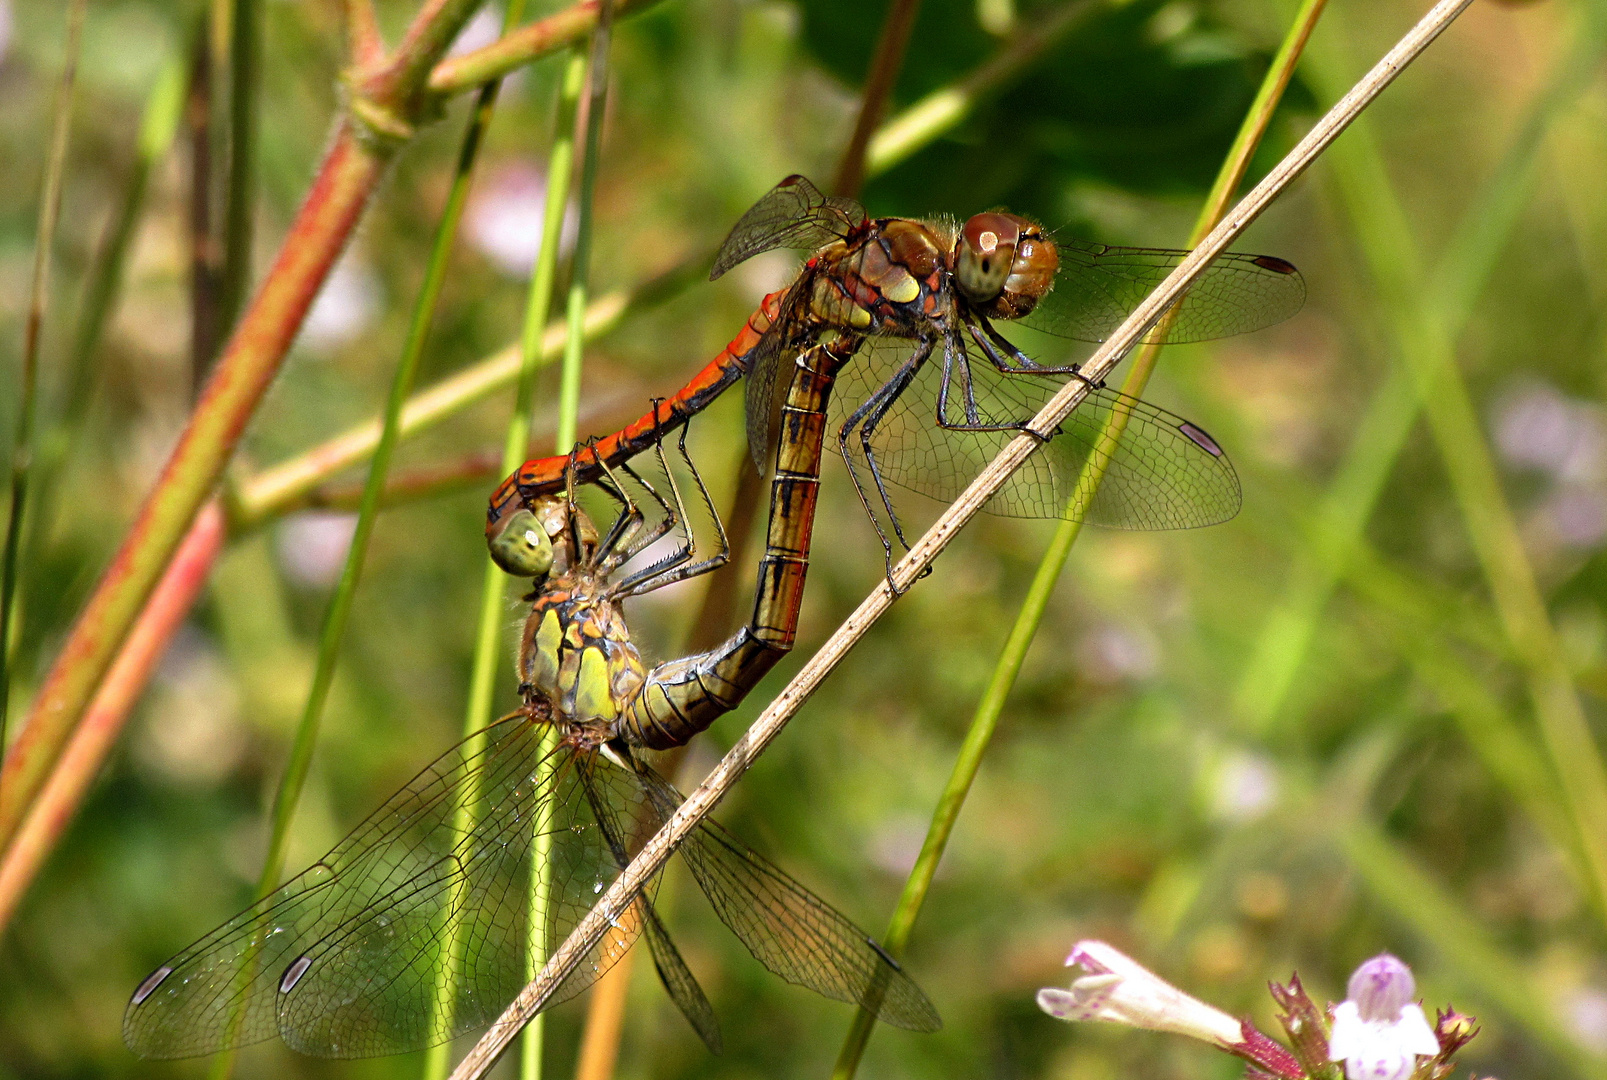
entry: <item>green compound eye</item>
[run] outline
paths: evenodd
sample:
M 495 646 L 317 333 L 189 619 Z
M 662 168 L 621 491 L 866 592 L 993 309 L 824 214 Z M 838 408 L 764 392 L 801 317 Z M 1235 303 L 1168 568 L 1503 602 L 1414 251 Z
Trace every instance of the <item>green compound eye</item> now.
M 534 514 L 522 508 L 512 515 L 499 533 L 488 544 L 492 559 L 503 570 L 513 576 L 527 578 L 539 578 L 545 576 L 553 566 L 554 554 L 551 541 Z

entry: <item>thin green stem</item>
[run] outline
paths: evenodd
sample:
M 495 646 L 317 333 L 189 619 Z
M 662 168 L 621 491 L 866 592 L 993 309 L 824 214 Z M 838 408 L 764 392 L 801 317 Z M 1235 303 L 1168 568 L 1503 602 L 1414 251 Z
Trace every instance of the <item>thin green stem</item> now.
M 67 12 L 66 47 L 54 111 L 52 137 L 43 178 L 35 241 L 35 253 L 22 356 L 19 418 L 10 471 L 10 498 L 0 576 L 0 751 L 5 747 L 15 628 L 23 525 L 33 460 L 33 431 L 36 419 L 39 357 L 44 318 L 48 305 L 50 269 L 70 132 L 74 92 L 87 0 L 74 0 Z
M 929 94 L 884 125 L 869 142 L 865 167 L 870 176 L 891 168 L 960 124 L 981 103 L 1015 80 L 1061 38 L 1102 8 L 1099 0 L 1070 0 L 1029 27 L 1020 31 L 989 60 L 966 78 Z
M 880 31 L 875 51 L 867 74 L 856 124 L 833 183 L 834 194 L 856 199 L 866 177 L 866 154 L 870 141 L 878 126 L 904 60 L 908 44 L 920 7 L 920 0 L 891 0 Z
M 527 452 L 534 423 L 536 376 L 548 355 L 556 351 L 547 347 L 546 332 L 556 280 L 563 225 L 574 161 L 576 119 L 586 71 L 585 51 L 577 47 L 571 50 L 561 74 L 553 141 L 549 152 L 541 245 L 532 272 L 520 342 L 514 408 L 505 436 L 501 472 L 506 475 L 519 466 Z M 484 561 L 482 599 L 464 718 L 464 738 L 472 738 L 490 722 L 505 614 L 506 574 L 487 557 Z M 429 1050 L 422 1074 L 428 1080 L 445 1077 L 450 1063 L 450 1046 L 442 1045 Z M 468 829 L 471 798 L 461 800 L 453 825 L 460 834 Z M 456 941 L 449 947 L 449 970 L 458 963 Z
M 1049 547 L 1041 561 L 983 695 L 934 813 L 925 840 L 890 921 L 883 945 L 896 957 L 901 955 L 986 750 L 1071 551 L 1081 531 L 1083 510 L 1095 496 L 1130 415 L 1120 408 L 1113 413 L 1097 441 Z M 1230 150 L 1195 225 L 1189 244 L 1194 246 L 1215 227 L 1238 186 L 1326 0 L 1306 0 L 1295 17 Z M 874 1012 L 860 1005 L 833 1070 L 833 1080 L 850 1080 L 855 1074 L 875 1024 Z M 1134 399 L 1141 394 L 1158 357 L 1168 320 L 1163 318 L 1149 344 L 1141 348 L 1122 390 Z
M 577 227 L 566 313 L 567 337 L 560 384 L 556 447 L 559 453 L 567 452 L 573 445 L 576 435 L 584 341 L 584 317 L 587 301 L 593 226 L 593 207 L 606 109 L 608 74 L 608 58 L 613 10 L 612 0 L 600 0 L 600 10 L 591 50 L 584 151 L 577 193 Z
M 106 230 L 77 315 L 69 364 L 69 372 L 60 425 L 69 431 L 76 427 L 90 396 L 96 369 L 93 364 L 105 327 L 116 304 L 131 241 L 143 206 L 151 170 L 168 155 L 181 120 L 186 86 L 186 70 L 182 55 L 177 55 L 163 67 L 149 93 L 144 106 L 135 156 L 119 211 Z
M 344 568 L 325 614 L 313 678 L 284 775 L 274 797 L 270 839 L 257 894 L 265 897 L 277 887 L 283 868 L 290 827 L 311 762 L 345 630 L 360 579 L 394 451 L 400 437 L 401 418 L 421 362 L 467 200 L 476 159 L 495 106 L 497 85 L 485 86 L 465 132 L 450 193 L 435 234 L 423 284 L 413 306 L 409 328 L 391 386 L 378 443 L 373 454 Z M 233 1054 L 220 1055 L 212 1076 L 227 1075 Z
M 226 334 L 232 328 L 250 285 L 257 134 L 257 106 L 260 78 L 260 27 L 262 16 L 260 0 L 232 0 L 229 54 L 229 131 L 223 230 L 223 260 L 219 300 L 219 320 Z
M 577 229 L 566 310 L 566 338 L 558 404 L 556 450 L 565 453 L 575 444 L 579 405 L 590 260 L 594 224 L 593 211 L 603 129 L 605 125 L 612 23 L 614 14 L 614 0 L 599 0 L 597 23 L 592 39 L 587 74 L 585 140 L 576 195 Z M 528 951 L 529 979 L 540 969 L 535 957 L 540 956 L 544 965 L 554 946 L 548 935 L 549 909 L 551 901 L 550 823 L 537 817 L 532 859 L 530 913 L 531 938 Z M 522 1080 L 541 1080 L 545 1029 L 545 1014 L 538 1014 L 525 1027 L 521 1041 L 520 1074 Z M 552 814 L 550 796 L 540 799 L 545 814 Z M 561 211 L 556 224 L 561 228 Z

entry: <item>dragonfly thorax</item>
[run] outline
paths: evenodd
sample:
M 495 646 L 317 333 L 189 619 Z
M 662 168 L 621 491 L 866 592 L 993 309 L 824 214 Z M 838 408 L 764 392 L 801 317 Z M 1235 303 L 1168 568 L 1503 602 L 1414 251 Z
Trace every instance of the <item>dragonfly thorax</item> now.
M 810 312 L 820 324 L 859 333 L 889 332 L 908 335 L 938 310 L 948 274 L 946 253 L 949 246 L 931 226 L 913 219 L 889 218 L 876 220 L 863 231 L 825 246 L 810 262 Z
M 605 585 L 583 570 L 554 577 L 533 604 L 522 633 L 518 661 L 522 693 L 544 699 L 556 710 L 560 723 L 594 729 L 606 737 L 611 736 L 626 703 L 638 693 L 647 675 L 639 653 L 631 641 L 620 609 Z
M 980 315 L 1013 320 L 1027 315 L 1050 290 L 1060 263 L 1056 246 L 1037 224 L 1016 215 L 1000 212 L 987 212 L 971 217 L 957 235 L 953 255 L 955 287 Z

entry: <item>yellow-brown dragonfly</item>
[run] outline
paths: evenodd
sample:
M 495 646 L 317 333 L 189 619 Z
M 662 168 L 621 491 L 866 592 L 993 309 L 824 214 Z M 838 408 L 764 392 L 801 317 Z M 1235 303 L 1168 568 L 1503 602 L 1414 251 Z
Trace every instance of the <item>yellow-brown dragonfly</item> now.
M 878 518 L 863 478 L 867 473 L 879 503 L 898 530 L 888 483 L 949 501 L 1078 367 L 1040 363 L 1008 340 L 994 322 L 1015 322 L 1053 335 L 1086 341 L 1102 341 L 1188 252 L 1091 244 L 1050 234 L 1025 217 L 1001 212 L 977 214 L 963 224 L 894 217 L 871 219 L 855 201 L 823 195 L 803 176 L 785 178 L 738 221 L 715 259 L 714 279 L 761 251 L 799 247 L 813 252 L 789 287 L 767 296 L 732 342 L 661 409 L 598 441 L 592 456 L 580 459 L 582 478 L 642 452 L 745 375 L 748 431 L 755 460 L 762 465 L 790 359 L 814 343 L 841 334 L 868 342 L 857 361 L 845 367 L 834 410 L 838 444 L 868 512 Z M 1165 410 L 1100 386 L 990 502 L 988 510 L 1012 516 L 1061 517 L 1068 509 L 1095 524 L 1138 529 L 1187 528 L 1215 523 L 1234 516 L 1242 500 L 1237 477 L 1221 447 L 1202 428 Z M 1291 316 L 1304 303 L 1305 283 L 1293 265 L 1275 256 L 1228 253 L 1212 264 L 1175 308 L 1164 328 L 1169 342 L 1197 341 L 1258 330 Z M 566 458 L 532 459 L 500 485 L 487 512 L 489 536 L 524 502 L 561 488 Z M 1128 416 L 1124 437 L 1101 464 L 1102 484 L 1088 491 L 1088 464 L 1109 416 Z
M 601 536 L 575 502 L 576 461 L 572 460 L 565 492 L 536 500 L 515 518 L 505 557 L 535 583 L 519 653 L 522 707 L 439 757 L 313 866 L 158 967 L 137 989 L 125 1013 L 124 1041 L 141 1056 L 169 1058 L 201 1055 L 278 1036 L 293 1049 L 317 1056 L 347 1058 L 393 1054 L 429 1046 L 482 1026 L 497 1015 L 680 802 L 680 794 L 643 759 L 643 748 L 684 742 L 733 703 L 753 664 L 772 647 L 758 613 L 787 609 L 761 597 L 754 622 L 716 650 L 647 669 L 628 632 L 621 601 L 722 565 L 726 550 L 697 559 L 678 488 L 665 465 L 669 497 L 628 468 L 604 472 L 595 484 L 621 508 Z M 766 969 L 833 999 L 868 1005 L 885 1022 L 912 1030 L 934 1031 L 941 1023 L 926 995 L 878 944 L 837 910 L 715 823 L 703 822 L 678 850 L 717 914 Z M 656 881 L 560 988 L 554 1002 L 578 994 L 642 935 L 670 996 L 712 1050 L 721 1044 L 713 1009 L 671 941 L 653 906 Z M 682 543 L 670 554 L 630 574 L 625 565 L 679 528 Z M 541 906 L 532 907 L 532 873 L 544 868 Z M 650 522 L 630 493 L 633 487 L 658 507 Z M 761 576 L 761 590 L 788 586 L 780 576 Z M 796 510 L 812 515 L 812 494 Z

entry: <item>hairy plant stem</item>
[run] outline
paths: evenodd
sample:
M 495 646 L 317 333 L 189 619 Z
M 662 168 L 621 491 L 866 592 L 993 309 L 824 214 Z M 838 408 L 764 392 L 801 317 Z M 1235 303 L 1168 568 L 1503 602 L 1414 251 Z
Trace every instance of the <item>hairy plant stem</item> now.
M 895 958 L 902 955 L 988 745 L 1082 526 L 1083 511 L 1097 492 L 1130 415 L 1119 410 L 1108 419 L 1065 513 L 1039 565 L 973 717 L 934 813 L 927 833 L 884 936 L 883 945 Z M 1327 0 L 1306 0 L 1292 22 L 1226 156 L 1192 230 L 1187 246 L 1194 247 L 1215 227 L 1240 184 Z M 863 1005 L 859 1006 L 834 1067 L 833 1080 L 849 1080 L 854 1077 L 875 1024 L 875 1014 Z M 1124 395 L 1140 398 L 1157 363 L 1170 313 L 1158 323 L 1161 332 L 1140 348 L 1123 386 Z
M 143 611 L 63 754 L 0 863 L 0 937 L 28 887 L 71 822 L 90 787 L 95 783 L 122 727 L 171 640 L 208 580 L 210 568 L 222 546 L 225 534 L 222 509 L 214 502 L 203 509 Z

